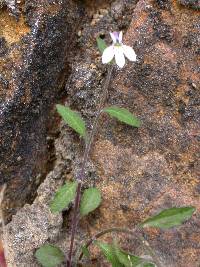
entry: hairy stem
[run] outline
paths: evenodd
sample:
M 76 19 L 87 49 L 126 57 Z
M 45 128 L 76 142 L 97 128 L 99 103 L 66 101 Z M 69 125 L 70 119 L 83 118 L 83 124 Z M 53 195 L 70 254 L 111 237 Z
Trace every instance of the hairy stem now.
M 103 88 L 103 92 L 100 101 L 99 107 L 89 136 L 84 153 L 82 166 L 81 169 L 80 174 L 78 178 L 78 183 L 75 200 L 75 204 L 73 214 L 72 225 L 71 236 L 69 252 L 67 263 L 67 267 L 71 267 L 72 265 L 72 259 L 74 242 L 78 221 L 78 213 L 80 203 L 81 193 L 82 182 L 84 181 L 85 177 L 85 169 L 88 159 L 91 148 L 92 142 L 97 130 L 99 119 L 107 97 L 109 85 L 111 80 L 113 69 L 113 65 L 111 65 L 108 70 L 108 72 Z

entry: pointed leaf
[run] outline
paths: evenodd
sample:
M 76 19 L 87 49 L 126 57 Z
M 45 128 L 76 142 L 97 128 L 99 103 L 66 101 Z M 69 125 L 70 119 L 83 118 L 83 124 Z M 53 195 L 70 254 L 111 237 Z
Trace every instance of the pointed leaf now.
M 90 258 L 90 254 L 89 250 L 86 246 L 82 246 L 81 249 L 83 254 L 86 258 Z
M 115 117 L 116 118 L 120 121 L 127 124 L 135 127 L 139 127 L 140 125 L 140 121 L 131 113 L 127 110 L 123 108 L 115 107 L 117 106 L 113 106 L 104 109 L 104 112 L 108 113 L 111 117 Z
M 124 265 L 122 266 L 129 267 L 154 267 L 154 264 L 147 262 L 147 260 L 131 254 L 127 252 L 124 251 L 115 244 L 113 245 L 115 249 L 115 253 L 120 263 Z
M 70 203 L 75 197 L 76 190 L 77 186 L 77 182 L 67 182 L 66 184 L 61 187 L 60 188 L 56 193 L 50 205 L 50 208 L 53 213 L 60 212 L 64 209 L 67 208 Z
M 44 267 L 55 267 L 62 263 L 63 262 L 65 257 L 64 256 L 63 252 L 57 247 L 52 245 L 45 245 L 41 247 L 36 251 L 35 255 L 39 263 Z
M 143 260 L 139 257 L 132 255 L 128 253 L 127 253 L 119 248 L 115 246 L 115 252 L 118 259 L 121 264 L 123 264 L 123 266 L 128 267 L 134 267 L 139 265 L 142 261 Z
M 183 207 L 177 208 L 176 207 L 168 209 L 162 211 L 158 214 L 144 221 L 141 225 L 143 227 L 155 227 L 165 229 L 180 225 L 191 217 L 195 210 L 195 208 L 191 206 L 187 207 Z
M 97 241 L 95 243 L 100 249 L 105 257 L 112 265 L 112 267 L 121 267 L 125 266 L 118 260 L 118 258 L 115 253 L 115 249 L 114 246 L 103 242 Z
M 83 137 L 86 137 L 86 128 L 85 123 L 78 113 L 77 113 L 73 111 L 68 107 L 58 104 L 56 107 L 58 112 L 66 123 L 79 134 Z
M 100 52 L 103 53 L 103 52 L 107 46 L 105 42 L 102 38 L 99 37 L 95 40 L 97 40 L 97 45 Z
M 80 208 L 80 213 L 82 216 L 86 215 L 94 210 L 100 205 L 101 201 L 101 195 L 100 191 L 96 188 L 90 188 L 85 190 L 81 199 Z

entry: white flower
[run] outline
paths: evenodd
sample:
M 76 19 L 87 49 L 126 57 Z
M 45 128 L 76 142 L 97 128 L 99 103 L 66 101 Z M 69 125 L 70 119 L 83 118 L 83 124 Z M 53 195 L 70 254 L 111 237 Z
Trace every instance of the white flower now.
M 125 45 L 122 42 L 122 32 L 118 33 L 119 32 L 117 32 L 110 33 L 110 34 L 113 41 L 113 44 L 105 49 L 102 56 L 102 63 L 105 64 L 111 62 L 114 57 L 115 57 L 116 64 L 122 69 L 125 64 L 125 56 L 131 61 L 136 61 L 136 55 L 132 47 Z

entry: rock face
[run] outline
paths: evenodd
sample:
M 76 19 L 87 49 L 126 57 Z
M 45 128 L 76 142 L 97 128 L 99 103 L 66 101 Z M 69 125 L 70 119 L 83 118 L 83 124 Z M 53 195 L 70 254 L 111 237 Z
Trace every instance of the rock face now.
M 41 177 L 46 173 L 47 151 L 47 140 L 46 142 L 48 124 L 47 121 L 51 107 L 55 100 L 65 78 L 63 75 L 68 75 L 63 70 L 67 68 L 66 56 L 72 43 L 73 35 L 77 23 L 77 19 L 80 15 L 80 9 L 74 1 L 40 1 L 27 1 L 19 6 L 22 11 L 18 21 L 13 17 L 9 16 L 8 12 L 5 10 L 0 11 L 1 20 L 0 23 L 0 54 L 1 58 L 0 65 L 0 140 L 0 184 L 7 183 L 7 189 L 5 205 L 6 209 L 6 213 L 15 213 L 15 208 L 24 204 L 27 199 L 30 201 L 32 193 L 38 182 L 37 177 Z
M 127 108 L 142 120 L 142 126 L 137 130 L 109 118 L 104 115 L 101 120 L 99 130 L 87 169 L 87 179 L 84 187 L 95 185 L 101 189 L 103 200 L 101 207 L 94 214 L 89 216 L 81 222 L 77 237 L 77 245 L 86 235 L 92 235 L 103 228 L 118 227 L 134 228 L 136 224 L 145 218 L 165 208 L 176 206 L 193 205 L 197 207 L 197 211 L 193 218 L 182 226 L 178 228 L 163 231 L 153 230 L 145 230 L 145 236 L 159 258 L 163 266 L 170 267 L 198 267 L 200 250 L 199 213 L 199 132 L 200 115 L 199 110 L 199 32 L 200 23 L 198 11 L 185 7 L 174 1 L 148 1 L 140 0 L 136 2 L 129 0 L 121 1 L 117 0 L 103 9 L 96 10 L 91 23 L 86 22 L 81 32 L 79 42 L 80 53 L 76 54 L 72 63 L 72 73 L 66 85 L 67 104 L 82 113 L 90 129 L 98 103 L 105 74 L 105 68 L 101 65 L 100 56 L 96 48 L 95 39 L 100 33 L 108 42 L 107 30 L 114 30 L 128 28 L 123 43 L 133 46 L 138 56 L 138 60 L 135 64 L 129 62 L 123 70 L 115 70 L 109 93 L 108 104 L 117 105 Z M 71 180 L 76 175 L 76 171 L 83 153 L 83 146 L 75 133 L 62 123 L 60 129 L 60 137 L 55 141 L 56 155 L 56 160 L 54 169 L 46 178 L 43 184 L 39 187 L 38 196 L 33 205 L 23 208 L 6 227 L 6 235 L 8 247 L 8 255 L 11 255 L 10 266 L 38 266 L 33 257 L 35 249 L 48 239 L 46 231 L 41 240 L 34 238 L 34 246 L 28 237 L 33 231 L 33 226 L 27 228 L 26 232 L 18 226 L 26 224 L 26 219 L 36 209 L 38 213 L 37 226 L 44 220 L 42 213 L 48 214 L 48 203 L 57 187 L 66 179 Z M 70 231 L 71 209 L 64 216 L 64 226 L 62 236 L 58 234 L 60 227 L 60 223 L 53 225 L 53 218 L 47 222 L 48 226 L 49 236 L 53 243 L 60 245 L 66 254 L 69 244 L 68 240 Z M 138 255 L 148 254 L 143 249 L 136 236 L 132 237 L 122 236 L 121 241 L 123 246 Z M 26 250 L 16 245 L 22 242 L 26 243 Z M 18 239 L 17 233 L 26 238 Z M 95 249 L 91 249 L 94 255 L 98 255 Z M 23 214 L 22 219 L 18 214 Z M 98 266 L 97 260 L 94 266 Z
M 59 236 L 62 230 L 62 222 L 63 222 L 61 214 L 52 214 L 47 203 L 52 197 L 52 192 L 54 192 L 54 188 L 60 184 L 60 186 L 62 181 L 60 177 L 63 168 L 57 167 L 54 171 L 49 174 L 41 189 L 41 195 L 38 191 L 38 195 L 34 202 L 34 204 L 30 205 L 26 204 L 17 214 L 12 217 L 12 222 L 6 226 L 6 233 L 4 236 L 4 246 L 6 254 L 7 262 L 8 267 L 23 266 L 21 267 L 30 266 L 39 266 L 35 261 L 34 255 L 35 249 L 41 246 L 45 243 L 52 243 Z
M 179 3 L 183 5 L 184 6 L 195 9 L 196 10 L 200 10 L 200 1 L 198 0 L 179 0 Z

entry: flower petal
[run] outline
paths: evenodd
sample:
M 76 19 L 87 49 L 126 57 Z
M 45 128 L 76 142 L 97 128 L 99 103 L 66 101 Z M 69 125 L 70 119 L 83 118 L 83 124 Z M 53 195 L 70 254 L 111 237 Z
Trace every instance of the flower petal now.
M 122 31 L 120 31 L 119 35 L 119 39 L 118 37 L 119 40 L 119 43 L 122 43 L 123 34 Z
M 110 46 L 106 48 L 103 52 L 102 59 L 102 63 L 104 64 L 108 63 L 113 59 L 114 55 L 114 47 L 112 46 Z
M 125 45 L 121 46 L 123 47 L 123 51 L 126 57 L 131 61 L 136 61 L 136 54 L 133 49 L 132 47 Z
M 123 67 L 125 64 L 125 59 L 122 46 L 114 46 L 114 51 L 116 64 L 121 68 L 123 68 Z
M 117 37 L 116 32 L 110 32 L 110 35 L 114 44 L 117 42 Z

